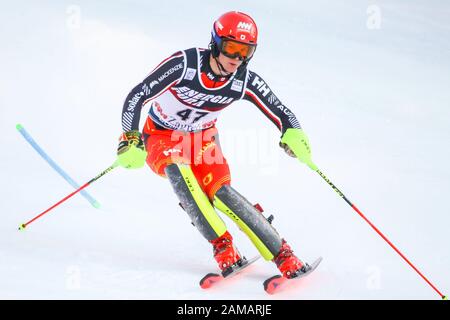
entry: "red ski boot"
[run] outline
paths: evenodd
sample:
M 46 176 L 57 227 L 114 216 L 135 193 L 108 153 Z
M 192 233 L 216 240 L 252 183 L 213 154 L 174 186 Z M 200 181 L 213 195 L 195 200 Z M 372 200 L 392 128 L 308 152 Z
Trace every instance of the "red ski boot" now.
M 233 239 L 227 230 L 222 236 L 209 242 L 213 244 L 214 257 L 218 264 L 220 269 L 223 270 L 231 266 L 240 260 L 241 258 L 238 251 L 234 246 L 232 241 Z
M 293 253 L 293 251 L 283 238 L 282 242 L 282 246 L 277 256 L 272 260 L 277 266 L 279 270 L 283 275 L 285 277 L 290 279 L 296 277 L 300 273 L 304 271 L 302 269 L 304 266 L 303 262 L 296 257 Z

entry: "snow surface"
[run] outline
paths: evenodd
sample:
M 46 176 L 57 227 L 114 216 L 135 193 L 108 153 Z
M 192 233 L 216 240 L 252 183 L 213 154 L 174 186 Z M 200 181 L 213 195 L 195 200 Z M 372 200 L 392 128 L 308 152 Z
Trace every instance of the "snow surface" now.
M 252 14 L 260 27 L 260 44 L 250 67 L 264 77 L 280 99 L 295 112 L 310 138 L 314 158 L 321 169 L 405 254 L 444 294 L 450 290 L 450 256 L 448 247 L 450 179 L 450 3 L 446 1 L 282 1 L 275 4 L 268 1 L 113 1 L 79 1 L 8 2 L 0 10 L 0 72 L 1 147 L 0 298 L 9 299 L 436 299 L 440 297 L 316 174 L 285 154 L 278 146 L 279 132 L 254 106 L 242 100 L 223 112 L 218 124 L 224 151 L 230 163 L 234 187 L 253 202 L 259 202 L 269 214 L 275 214 L 274 225 L 306 262 L 323 255 L 324 261 L 312 275 L 279 295 L 269 296 L 263 291 L 262 282 L 277 271 L 272 262 L 258 261 L 246 275 L 206 292 L 198 287 L 201 276 L 216 269 L 210 246 L 190 224 L 167 181 L 153 174 L 148 168 L 136 171 L 116 169 L 87 189 L 103 205 L 99 211 L 78 195 L 20 232 L 16 228 L 74 190 L 56 174 L 14 129 L 20 122 L 49 154 L 79 183 L 86 182 L 114 162 L 120 123 L 121 108 L 128 91 L 163 59 L 179 49 L 208 45 L 213 20 L 227 10 L 240 10 Z M 225 217 L 241 251 L 250 257 L 257 253 L 248 239 Z

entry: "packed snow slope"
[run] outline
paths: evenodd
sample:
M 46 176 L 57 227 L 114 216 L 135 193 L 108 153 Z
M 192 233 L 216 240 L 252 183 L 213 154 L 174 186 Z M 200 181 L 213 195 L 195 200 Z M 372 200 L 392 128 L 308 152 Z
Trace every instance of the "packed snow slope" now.
M 117 168 L 87 189 L 103 206 L 95 209 L 78 194 L 20 232 L 16 228 L 74 190 L 52 170 L 14 129 L 20 122 L 41 145 L 79 184 L 89 180 L 113 163 L 121 127 L 121 108 L 127 93 L 162 60 L 179 49 L 208 46 L 212 21 L 225 11 L 238 10 L 251 14 L 259 25 L 259 46 L 249 67 L 264 78 L 284 104 L 294 111 L 310 139 L 314 159 L 319 167 L 443 293 L 450 291 L 450 256 L 448 248 L 450 177 L 450 3 L 446 1 L 297 1 L 157 1 L 78 1 L 9 2 L 0 13 L 0 116 L 1 132 L 0 298 L 13 299 L 440 299 L 436 293 L 316 174 L 278 148 L 279 132 L 253 105 L 243 100 L 224 110 L 218 122 L 223 149 L 232 170 L 233 186 L 251 201 L 260 203 L 268 214 L 275 214 L 274 225 L 306 262 L 324 256 L 321 266 L 300 284 L 272 297 L 263 292 L 262 282 L 277 271 L 273 263 L 259 260 L 247 274 L 206 292 L 197 283 L 204 274 L 217 269 L 210 246 L 192 226 L 167 181 L 146 168 L 134 171 Z M 257 253 L 253 246 L 229 219 L 225 218 L 241 252 L 250 258 Z

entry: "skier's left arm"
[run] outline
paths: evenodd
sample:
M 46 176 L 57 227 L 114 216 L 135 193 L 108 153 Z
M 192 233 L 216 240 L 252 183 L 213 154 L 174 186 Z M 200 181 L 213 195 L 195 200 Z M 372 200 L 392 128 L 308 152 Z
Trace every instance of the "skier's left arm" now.
M 254 72 L 249 71 L 247 82 L 243 99 L 252 102 L 271 122 L 275 124 L 282 134 L 281 139 L 279 144 L 289 155 L 297 158 L 309 166 L 312 170 L 317 170 L 317 166 L 311 161 L 311 150 L 308 137 L 302 128 L 294 113 L 281 102 L 262 78 Z

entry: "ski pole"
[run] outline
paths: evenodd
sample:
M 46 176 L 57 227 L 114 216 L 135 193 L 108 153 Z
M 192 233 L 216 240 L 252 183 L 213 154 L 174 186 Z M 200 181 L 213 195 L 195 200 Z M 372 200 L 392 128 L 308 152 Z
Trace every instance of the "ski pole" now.
M 41 217 L 45 214 L 65 201 L 91 184 L 99 179 L 103 176 L 105 175 L 118 166 L 118 161 L 117 161 L 112 164 L 112 165 L 102 172 L 95 177 L 90 180 L 76 190 L 65 197 L 44 211 L 32 219 L 27 222 L 20 225 L 19 230 L 23 230 L 30 224 Z
M 447 300 L 447 297 L 438 290 L 419 270 L 405 257 L 387 237 L 357 208 L 327 177 L 317 168 L 316 172 L 332 187 L 334 191 L 350 205 L 369 225 L 389 244 L 408 264 L 428 283 L 440 296 L 443 300 Z
M 21 124 L 16 124 L 16 128 L 18 131 L 25 139 L 50 166 L 61 176 L 75 189 L 77 189 L 80 187 L 61 167 L 47 154 L 31 136 L 25 129 Z M 88 193 L 84 189 L 79 193 L 84 197 L 96 208 L 100 208 L 100 203 L 96 200 Z

